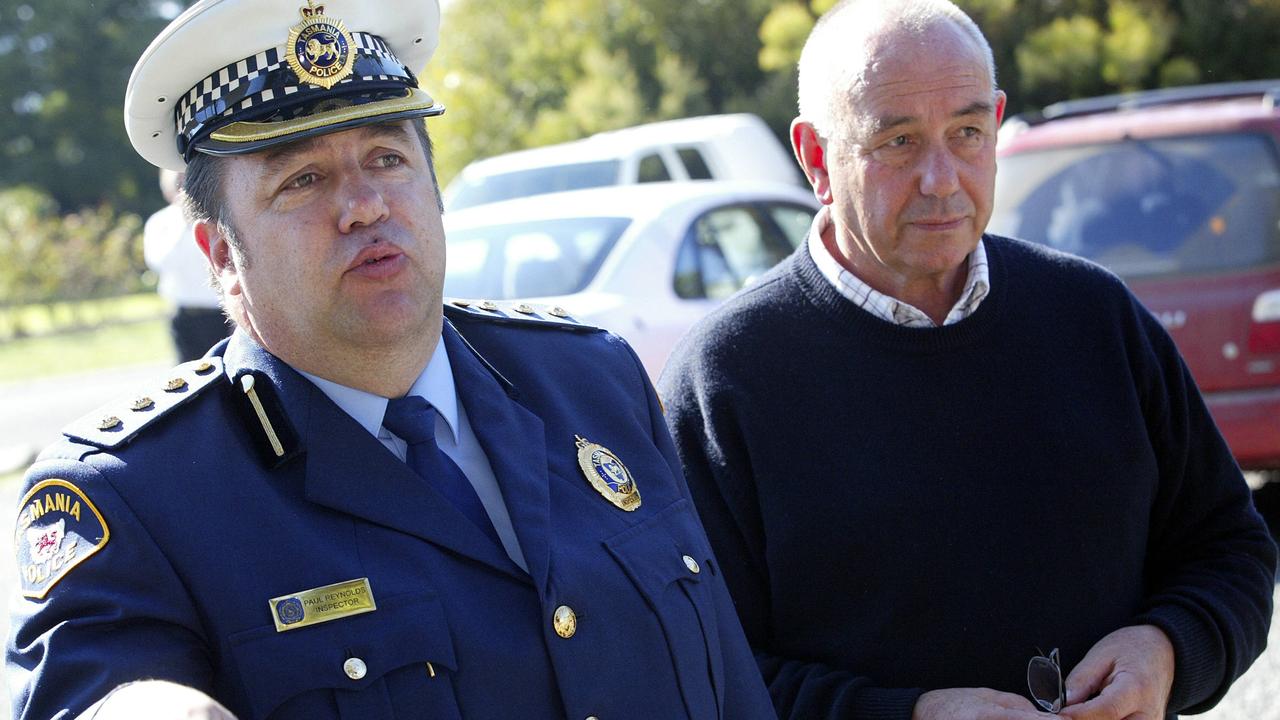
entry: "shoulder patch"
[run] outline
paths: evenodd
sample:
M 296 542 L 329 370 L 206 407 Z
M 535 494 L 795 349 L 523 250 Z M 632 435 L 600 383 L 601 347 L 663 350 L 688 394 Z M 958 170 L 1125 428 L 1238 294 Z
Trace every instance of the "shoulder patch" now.
M 109 538 L 107 523 L 96 507 L 76 485 L 63 479 L 52 478 L 39 481 L 22 499 L 17 517 L 14 542 L 23 595 L 35 599 L 43 599 L 50 590 L 73 569 L 106 546 Z
M 222 361 L 221 357 L 208 357 L 179 365 L 130 396 L 119 398 L 80 418 L 64 428 L 63 434 L 73 440 L 105 449 L 117 447 L 136 437 L 141 430 L 174 409 L 188 402 L 219 380 L 224 378 Z
M 450 319 L 467 322 L 474 321 L 484 321 L 502 324 L 519 324 L 529 326 L 541 326 L 579 332 L 593 332 L 601 329 L 581 323 L 566 310 L 558 306 L 536 305 L 515 301 L 494 302 L 487 300 L 473 300 L 445 298 L 444 312 Z

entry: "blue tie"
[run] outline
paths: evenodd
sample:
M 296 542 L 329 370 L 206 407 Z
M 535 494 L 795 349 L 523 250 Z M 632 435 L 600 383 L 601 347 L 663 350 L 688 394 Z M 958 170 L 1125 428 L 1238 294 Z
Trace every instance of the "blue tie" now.
M 437 410 L 426 400 L 418 396 L 408 396 L 389 400 L 383 421 L 383 426 L 408 443 L 407 465 L 449 500 L 469 519 L 502 548 L 501 542 L 488 514 L 471 484 L 456 463 L 438 447 L 435 436 Z

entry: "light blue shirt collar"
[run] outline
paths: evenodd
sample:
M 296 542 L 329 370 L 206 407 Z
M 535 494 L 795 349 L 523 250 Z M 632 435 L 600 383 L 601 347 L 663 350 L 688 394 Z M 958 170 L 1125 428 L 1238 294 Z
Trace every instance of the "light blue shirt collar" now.
M 433 405 L 444 420 L 456 443 L 458 436 L 458 406 L 456 388 L 445 344 L 441 336 L 426 368 L 420 374 L 407 394 L 421 396 Z M 342 385 L 299 370 L 300 374 L 310 380 L 338 406 L 375 437 L 379 438 L 388 400 L 384 397 Z

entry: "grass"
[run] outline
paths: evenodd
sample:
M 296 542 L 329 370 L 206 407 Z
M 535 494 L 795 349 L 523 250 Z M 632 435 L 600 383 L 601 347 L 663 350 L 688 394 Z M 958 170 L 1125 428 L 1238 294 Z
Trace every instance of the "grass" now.
M 98 300 L 25 305 L 18 307 L 0 307 L 0 343 L 88 328 L 100 327 L 106 324 L 139 321 L 162 317 L 167 313 L 164 301 L 154 293 L 142 293 L 133 295 Z
M 172 362 L 173 352 L 168 333 L 167 309 L 163 300 L 152 292 L 114 298 L 77 302 L 65 302 L 0 308 L 0 383 L 71 373 L 148 363 Z
M 173 362 L 173 352 L 166 319 L 157 318 L 144 321 L 109 325 L 94 329 L 12 340 L 0 343 L 0 382 L 10 382 L 62 374 L 149 363 Z

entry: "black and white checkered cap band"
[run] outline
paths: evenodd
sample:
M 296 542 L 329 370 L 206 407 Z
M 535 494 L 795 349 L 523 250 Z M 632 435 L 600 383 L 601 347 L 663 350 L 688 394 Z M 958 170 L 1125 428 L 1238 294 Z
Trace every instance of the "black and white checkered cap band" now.
M 176 127 L 180 145 L 184 146 L 214 118 L 226 117 L 288 97 L 303 102 L 308 96 L 341 94 L 344 86 L 374 82 L 397 82 L 407 87 L 416 87 L 416 79 L 379 36 L 361 32 L 352 32 L 355 55 L 353 74 L 329 90 L 307 84 L 298 84 L 298 80 L 286 61 L 283 47 L 272 48 L 229 65 L 210 75 L 193 87 L 178 101 L 175 111 Z

